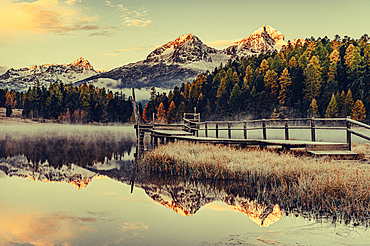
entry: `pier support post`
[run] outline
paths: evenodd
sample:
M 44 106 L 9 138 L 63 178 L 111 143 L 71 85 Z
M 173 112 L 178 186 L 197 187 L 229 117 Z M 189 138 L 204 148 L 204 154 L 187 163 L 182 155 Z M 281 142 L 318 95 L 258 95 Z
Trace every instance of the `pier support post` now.
M 289 132 L 288 123 L 288 119 L 285 119 L 285 140 L 289 140 Z
M 232 124 L 228 123 L 228 139 L 231 139 L 231 125 Z
M 205 137 L 208 137 L 208 131 L 207 128 L 208 130 L 207 122 L 205 122 Z
M 347 144 L 349 145 L 349 149 L 351 152 L 351 130 L 350 132 L 351 127 L 351 123 L 347 120 L 346 119 L 346 123 L 347 131 L 346 129 L 347 133 Z M 347 116 L 347 119 L 351 118 L 349 117 L 351 116 Z
M 312 117 L 310 121 L 311 133 L 311 141 L 314 142 L 315 142 L 315 121 L 313 117 Z
M 262 126 L 263 136 L 263 140 L 266 140 L 267 138 L 266 130 L 266 126 L 265 119 L 262 119 Z
M 218 138 L 218 123 L 216 123 L 216 138 Z
M 247 139 L 247 123 L 245 122 L 243 123 L 244 133 L 244 139 Z

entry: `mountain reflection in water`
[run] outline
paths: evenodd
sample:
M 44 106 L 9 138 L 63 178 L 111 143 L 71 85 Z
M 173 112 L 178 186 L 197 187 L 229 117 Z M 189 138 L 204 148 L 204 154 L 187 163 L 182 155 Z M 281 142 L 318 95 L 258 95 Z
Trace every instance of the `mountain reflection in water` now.
M 260 204 L 247 198 L 229 193 L 221 187 L 213 183 L 182 179 L 177 179 L 171 181 L 157 178 L 153 179 L 149 176 L 143 174 L 138 176 L 134 184 L 136 188 L 143 189 L 148 196 L 158 203 L 173 210 L 180 215 L 189 217 L 194 214 L 204 206 L 210 203 L 219 201 L 228 205 L 233 209 L 247 215 L 254 222 L 260 226 L 268 226 L 280 219 L 282 216 L 282 212 L 277 204 L 273 206 L 268 206 Z M 17 156 L 0 159 L 0 169 L 8 176 L 16 176 L 30 179 L 35 181 L 68 183 L 80 190 L 86 187 L 91 180 L 95 178 L 110 178 L 127 184 L 131 184 L 133 174 L 132 161 L 112 160 L 107 161 L 106 165 L 99 163 L 84 168 L 73 164 L 56 168 L 51 166 L 46 162 L 35 165 L 31 163 L 23 156 Z
M 190 180 L 185 178 L 156 173 L 144 173 L 138 170 L 134 160 L 133 141 L 129 138 L 98 137 L 86 139 L 72 134 L 35 138 L 29 137 L 5 138 L 0 141 L 0 186 L 3 192 L 0 198 L 0 244 L 66 245 L 174 245 L 215 245 L 230 244 L 275 244 L 279 245 L 294 244 L 325 244 L 328 235 L 337 242 L 352 240 L 357 243 L 366 242 L 370 237 L 366 232 L 358 233 L 356 229 L 366 227 L 339 227 L 340 223 L 330 216 L 320 218 L 300 208 L 287 208 L 276 199 L 270 200 L 261 196 L 248 184 L 242 181 L 218 180 Z M 309 237 L 313 233 L 320 236 L 320 240 L 311 243 Z M 177 216 L 167 208 L 172 210 L 182 216 Z M 73 186 L 66 185 L 62 186 L 58 183 L 67 183 Z M 132 188 L 134 194 L 128 193 Z M 325 227 L 325 232 L 320 231 Z

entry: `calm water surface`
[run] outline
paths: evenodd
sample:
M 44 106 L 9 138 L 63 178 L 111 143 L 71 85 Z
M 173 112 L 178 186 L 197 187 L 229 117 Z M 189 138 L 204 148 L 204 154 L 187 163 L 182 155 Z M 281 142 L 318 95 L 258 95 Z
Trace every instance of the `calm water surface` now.
M 133 171 L 134 150 L 129 136 L 133 136 L 133 127 L 109 128 L 80 127 L 70 128 L 66 126 L 57 128 L 53 126 L 47 129 L 39 128 L 28 131 L 7 129 L 8 135 L 4 134 L 0 146 L 0 245 L 236 245 L 367 245 L 370 239 L 370 234 L 365 227 L 332 223 L 331 219 L 311 220 L 301 215 L 287 214 L 277 206 L 268 206 L 251 201 L 248 197 L 243 197 L 239 191 L 231 189 L 234 184 L 205 181 L 192 181 L 170 177 L 161 177 L 142 175 Z M 55 153 L 52 164 L 46 158 L 52 156 L 41 143 L 35 140 L 40 138 L 51 145 L 50 138 L 58 141 L 67 151 L 54 147 Z M 65 163 L 55 156 L 73 152 L 78 152 L 80 166 L 69 163 Z M 22 153 L 22 146 L 40 145 L 32 150 L 38 154 Z M 18 142 L 28 140 L 28 145 Z M 24 138 L 31 134 L 34 138 Z M 127 147 L 117 148 L 122 144 Z M 85 141 L 83 145 L 78 141 Z M 10 138 L 9 133 L 15 136 Z

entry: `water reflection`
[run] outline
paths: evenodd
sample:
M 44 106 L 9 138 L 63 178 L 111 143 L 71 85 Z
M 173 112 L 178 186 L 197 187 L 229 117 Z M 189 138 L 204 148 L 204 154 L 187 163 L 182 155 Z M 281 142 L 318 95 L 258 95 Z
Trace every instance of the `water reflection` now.
M 242 213 L 249 217 L 252 221 L 261 226 L 267 227 L 278 220 L 282 217 L 282 212 L 277 204 L 271 205 L 259 204 L 256 200 L 252 200 L 248 197 L 243 196 L 229 187 L 235 187 L 239 184 L 228 182 L 217 182 L 210 180 L 189 180 L 172 176 L 150 175 L 139 173 L 134 184 L 136 188 L 143 189 L 148 196 L 156 202 L 174 211 L 179 215 L 189 217 L 193 215 L 206 205 L 215 202 L 221 202 Z M 7 176 L 16 176 L 30 179 L 35 181 L 68 183 L 79 190 L 84 188 L 95 178 L 109 178 L 127 184 L 132 184 L 133 170 L 133 161 L 112 160 L 107 161 L 105 165 L 98 163 L 84 168 L 73 164 L 56 168 L 51 166 L 46 162 L 35 165 L 30 162 L 23 156 L 16 156 L 0 159 L 0 168 Z
M 29 243 L 35 245 L 87 245 L 91 244 L 124 245 L 169 245 L 173 244 L 192 245 L 198 244 L 207 245 L 235 243 L 254 244 L 321 244 L 329 235 L 339 242 L 343 239 L 358 243 L 367 241 L 369 237 L 366 231 L 355 229 L 355 227 L 343 227 L 334 216 L 315 213 L 298 204 L 288 205 L 274 196 L 274 191 L 264 187 L 264 193 L 259 192 L 253 185 L 242 181 L 218 180 L 190 180 L 183 177 L 138 171 L 134 159 L 132 141 L 127 138 L 120 142 L 118 138 L 88 138 L 70 135 L 33 138 L 28 136 L 10 137 L 0 140 L 0 185 L 2 192 L 0 199 L 0 245 Z M 319 237 L 321 241 L 308 241 L 313 234 Z M 129 193 L 133 187 L 134 194 Z M 73 152 L 72 157 L 68 155 Z
M 78 136 L 66 136 L 44 137 L 35 138 L 26 136 L 20 139 L 14 139 L 11 137 L 7 137 L 7 139 L 0 140 L 0 158 L 10 157 L 22 155 L 30 162 L 35 164 L 36 169 L 38 164 L 46 162 L 53 167 L 63 167 L 63 165 L 73 164 L 84 167 L 93 165 L 97 163 L 104 163 L 108 160 L 121 159 L 126 155 L 130 155 L 132 150 L 133 140 L 124 138 L 117 141 L 114 141 L 108 137 L 101 139 L 87 140 Z
M 262 229 L 268 227 L 272 230 L 259 232 L 239 225 L 243 221 L 235 221 L 235 226 L 230 225 L 235 234 L 225 234 L 223 239 L 218 237 L 216 232 L 209 232 L 218 240 L 220 245 L 231 242 L 257 243 L 264 239 L 267 244 L 274 242 L 280 244 L 282 239 L 287 240 L 295 233 L 302 230 L 306 236 L 296 241 L 288 242 L 307 242 L 307 234 L 315 233 L 325 227 L 326 233 L 320 232 L 324 235 L 332 231 L 331 218 L 327 224 L 305 221 L 303 228 L 296 220 L 295 216 L 287 215 L 279 205 L 269 202 L 261 203 L 256 196 L 252 197 L 246 196 L 249 192 L 246 183 L 227 181 L 205 180 L 190 180 L 180 177 L 142 173 L 135 173 L 134 195 L 143 192 L 155 203 L 172 210 L 180 215 L 167 220 L 171 221 L 176 217 L 190 217 L 189 223 L 200 223 L 198 218 L 202 218 L 211 210 L 221 213 L 227 211 L 229 218 L 231 210 L 243 215 L 245 222 L 250 220 Z M 126 244 L 128 239 L 134 245 L 146 244 L 161 245 L 169 242 L 151 243 L 147 237 L 153 237 L 153 225 L 144 218 L 154 215 L 154 222 L 166 216 L 163 210 L 154 212 L 152 206 L 143 209 L 141 204 L 143 198 L 119 194 L 116 190 L 95 184 L 95 188 L 91 192 L 96 193 L 100 188 L 103 195 L 114 200 L 133 203 L 132 207 L 111 205 L 118 211 L 108 217 L 106 213 L 93 210 L 84 210 L 85 205 L 77 206 L 78 211 L 73 212 L 63 211 L 59 209 L 49 212 L 31 205 L 21 206 L 9 206 L 6 201 L 1 202 L 0 217 L 0 231 L 7 232 L 8 236 L 0 235 L 0 242 L 12 242 L 19 243 L 26 242 L 36 245 L 50 245 L 59 244 L 72 238 L 83 238 L 87 240 L 104 227 L 112 223 L 119 226 L 119 231 L 113 234 L 119 237 L 107 244 Z M 75 192 L 68 191 L 68 196 L 74 195 L 89 200 L 84 195 L 95 181 L 102 180 L 113 181 L 117 184 L 129 186 L 132 182 L 133 172 L 135 165 L 132 160 L 112 160 L 84 167 L 78 166 L 74 164 L 55 168 L 46 163 L 39 163 L 36 168 L 23 156 L 0 158 L 0 168 L 8 177 L 19 177 L 34 180 L 34 184 L 47 182 L 62 183 L 68 183 L 76 187 Z M 197 235 L 197 241 L 189 244 L 195 244 L 212 245 L 204 241 L 201 235 Z M 48 202 L 53 203 L 55 198 L 45 197 L 41 204 Z M 133 219 L 129 220 L 118 217 L 133 213 Z M 344 235 L 348 231 L 342 228 L 333 233 Z M 34 192 L 49 194 L 42 189 L 38 189 Z M 176 219 L 174 227 L 179 227 L 176 223 L 185 223 Z M 290 226 L 282 226 L 288 220 L 290 220 Z M 95 239 L 99 242 L 103 243 L 105 239 Z M 49 189 L 59 189 L 55 185 Z M 66 198 L 61 193 L 57 197 Z M 203 216 L 197 218 L 198 213 Z M 222 227 L 223 222 L 217 226 Z M 65 206 L 71 201 L 68 200 Z

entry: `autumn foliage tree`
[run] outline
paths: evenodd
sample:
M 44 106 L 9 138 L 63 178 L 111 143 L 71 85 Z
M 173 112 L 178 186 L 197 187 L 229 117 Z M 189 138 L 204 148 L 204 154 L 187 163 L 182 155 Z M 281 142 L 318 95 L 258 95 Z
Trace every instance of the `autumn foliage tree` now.
M 364 105 L 361 100 L 357 100 L 352 109 L 351 117 L 355 120 L 359 121 L 363 121 L 366 117 L 366 111 Z

